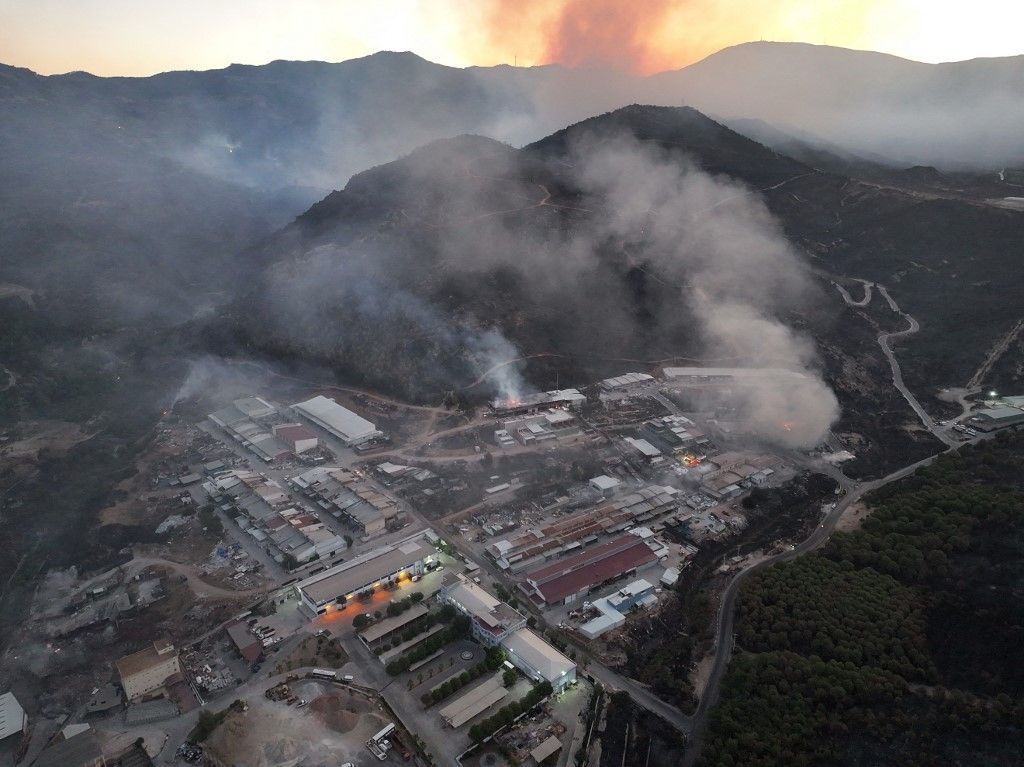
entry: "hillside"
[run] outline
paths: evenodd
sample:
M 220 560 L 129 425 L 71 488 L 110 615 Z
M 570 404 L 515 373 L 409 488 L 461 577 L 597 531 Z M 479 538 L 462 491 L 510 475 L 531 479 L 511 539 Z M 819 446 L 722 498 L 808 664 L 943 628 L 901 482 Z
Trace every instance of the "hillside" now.
M 871 513 L 858 531 L 838 535 L 820 552 L 760 572 L 743 587 L 736 639 L 743 652 L 733 659 L 703 752 L 702 764 L 790 765 L 822 763 L 848 765 L 872 763 L 1017 765 L 1024 742 L 1021 661 L 1020 531 L 1024 528 L 1024 496 L 1019 474 L 1024 440 L 1007 435 L 991 444 L 964 448 L 869 498 Z
M 808 167 L 737 134 L 691 109 L 633 106 L 575 124 L 520 150 L 475 136 L 434 143 L 399 160 L 362 173 L 245 257 L 268 266 L 258 285 L 204 333 L 209 347 L 221 352 L 258 351 L 277 359 L 316 363 L 405 396 L 437 400 L 448 392 L 483 398 L 505 383 L 478 380 L 490 364 L 520 357 L 524 383 L 542 387 L 589 380 L 631 367 L 654 367 L 674 359 L 714 359 L 733 352 L 749 364 L 764 352 L 709 336 L 706 311 L 693 302 L 690 291 L 713 266 L 726 303 L 739 296 L 816 342 L 815 359 L 795 363 L 821 369 L 844 407 L 837 430 L 851 435 L 863 460 L 858 471 L 873 473 L 908 455 L 925 454 L 936 446 L 915 431 L 907 405 L 892 388 L 875 333 L 900 326 L 885 306 L 845 307 L 827 281 L 811 286 L 806 271 L 883 281 L 924 327 L 900 355 L 910 360 L 906 374 L 924 396 L 967 380 L 984 357 L 987 347 L 1023 313 L 1021 276 L 1006 256 L 1024 232 L 1024 216 L 968 199 L 862 182 Z M 777 250 L 794 246 L 804 267 L 773 261 Z M 752 225 L 755 240 L 733 243 L 732 222 Z M 950 312 L 949 290 L 961 291 L 966 299 Z M 686 221 L 703 205 L 706 221 Z

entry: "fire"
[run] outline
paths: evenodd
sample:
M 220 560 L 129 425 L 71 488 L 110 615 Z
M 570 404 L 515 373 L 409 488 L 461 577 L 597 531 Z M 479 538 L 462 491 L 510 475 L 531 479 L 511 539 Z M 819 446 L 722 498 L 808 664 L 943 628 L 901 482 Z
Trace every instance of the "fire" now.
M 685 453 L 680 456 L 680 459 L 684 466 L 691 468 L 698 466 L 702 463 L 701 458 L 691 453 Z
M 793 430 L 793 426 L 794 426 L 793 422 L 784 422 L 783 421 L 782 426 L 785 431 L 790 432 Z

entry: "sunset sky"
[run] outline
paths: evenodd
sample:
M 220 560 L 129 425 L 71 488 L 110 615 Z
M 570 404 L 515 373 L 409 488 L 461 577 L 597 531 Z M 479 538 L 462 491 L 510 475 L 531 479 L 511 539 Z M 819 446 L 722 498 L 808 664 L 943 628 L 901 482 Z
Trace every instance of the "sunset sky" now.
M 1024 53 L 1024 0 L 174 0 L 0 0 L 0 62 L 48 73 L 84 70 L 103 75 L 144 75 L 167 70 L 220 68 L 231 63 L 261 64 L 274 59 L 343 60 L 382 50 L 411 50 L 432 61 L 457 66 L 517 63 L 521 66 L 557 62 L 572 66 L 611 65 L 646 73 L 682 67 L 724 47 L 751 40 L 800 41 L 882 51 L 929 62 Z

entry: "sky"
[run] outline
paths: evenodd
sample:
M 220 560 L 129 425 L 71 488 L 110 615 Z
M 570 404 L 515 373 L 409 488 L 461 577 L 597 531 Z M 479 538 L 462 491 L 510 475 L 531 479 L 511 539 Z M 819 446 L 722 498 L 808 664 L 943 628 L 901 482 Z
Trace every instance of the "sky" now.
M 560 63 L 571 66 L 613 66 L 644 74 L 683 67 L 727 46 L 753 40 L 797 41 L 881 51 L 921 61 L 934 62 L 1024 53 L 1024 0 L 273 0 L 0 0 L 0 61 L 46 74 L 83 70 L 102 75 L 146 75 L 168 70 L 220 68 L 232 63 L 260 64 L 277 59 L 341 61 L 382 50 L 410 50 L 430 60 L 451 66 Z

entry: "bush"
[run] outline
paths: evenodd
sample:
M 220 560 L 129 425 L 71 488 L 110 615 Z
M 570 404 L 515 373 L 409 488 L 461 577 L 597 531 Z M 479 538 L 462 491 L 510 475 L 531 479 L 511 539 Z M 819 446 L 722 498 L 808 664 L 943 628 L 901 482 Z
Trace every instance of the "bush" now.
M 502 677 L 504 686 L 506 687 L 510 687 L 514 685 L 518 678 L 518 675 L 515 670 L 509 669 L 504 672 Z
M 370 620 L 369 616 L 364 613 L 356 616 L 353 620 L 353 627 L 357 630 L 364 628 L 370 624 Z

